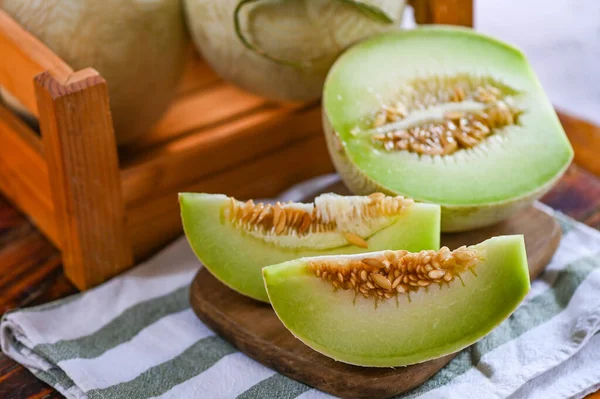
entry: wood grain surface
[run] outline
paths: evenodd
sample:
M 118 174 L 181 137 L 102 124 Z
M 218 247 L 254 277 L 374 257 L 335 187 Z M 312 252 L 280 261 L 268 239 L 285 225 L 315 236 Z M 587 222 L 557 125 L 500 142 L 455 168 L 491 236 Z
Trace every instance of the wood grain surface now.
M 64 276 L 59 252 L 55 248 L 39 231 L 5 199 L 0 196 L 0 274 L 3 278 L 0 284 L 0 314 L 10 309 L 38 305 L 62 298 L 77 292 L 75 288 Z M 600 229 L 600 178 L 586 170 L 590 166 L 582 163 L 571 167 L 555 187 L 543 198 L 543 202 L 596 229 Z M 58 392 L 36 378 L 22 366 L 0 353 L 0 399 L 50 399 L 62 397 Z M 573 117 L 565 127 L 570 137 L 576 136 L 580 125 Z M 589 395 L 586 399 L 600 399 L 600 392 Z
M 423 383 L 451 360 L 456 355 L 451 355 L 419 364 L 397 368 L 364 368 L 337 362 L 311 349 L 293 336 L 281 323 L 270 306 L 247 298 L 233 291 L 214 278 L 204 267 L 197 275 L 191 287 L 190 300 L 193 309 L 200 319 L 242 351 L 267 366 L 301 382 L 342 398 L 389 398 L 409 390 Z M 462 245 L 475 244 L 494 236 L 524 233 L 531 277 L 535 278 L 541 273 L 558 246 L 561 235 L 560 227 L 554 218 L 541 211 L 531 207 L 498 225 L 466 233 L 447 234 L 442 236 L 442 244 L 454 249 Z
M 20 204 L 21 208 L 37 222 L 37 226 L 52 240 L 54 244 L 59 245 L 59 232 L 54 219 L 54 205 L 51 199 L 48 170 L 40 137 L 18 117 L 6 107 L 0 104 L 0 155 L 0 186 L 5 195 L 12 201 Z
M 474 17 L 473 6 L 474 0 L 409 0 L 409 4 L 414 8 L 415 21 L 419 24 L 436 24 L 459 25 L 471 27 L 474 25 Z
M 45 71 L 35 78 L 44 151 L 49 173 L 52 197 L 55 208 L 55 221 L 59 230 L 59 242 L 62 250 L 65 272 L 80 289 L 88 289 L 133 266 L 133 254 L 126 225 L 125 208 L 123 202 L 117 150 L 110 111 L 106 81 L 92 68 L 76 72 L 62 80 Z
M 600 176 L 600 158 L 599 154 L 600 148 L 600 127 L 588 122 L 563 113 L 558 112 L 559 118 L 568 135 L 570 141 L 575 151 L 575 157 L 574 162 L 584 167 L 597 176 Z
M 10 92 L 29 112 L 37 116 L 38 112 L 37 102 L 33 85 L 33 77 L 45 71 L 52 71 L 58 78 L 64 78 L 73 72 L 70 67 L 39 40 L 28 32 L 10 17 L 7 13 L 0 9 L 0 54 L 2 60 L 10 60 L 10 62 L 0 62 L 0 85 Z

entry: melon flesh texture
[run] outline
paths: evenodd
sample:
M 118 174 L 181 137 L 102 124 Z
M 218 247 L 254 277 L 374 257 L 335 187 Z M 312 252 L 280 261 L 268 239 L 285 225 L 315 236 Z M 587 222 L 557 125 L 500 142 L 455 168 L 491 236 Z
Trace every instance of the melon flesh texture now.
M 329 72 L 323 95 L 324 123 L 330 152 L 337 170 L 354 193 L 365 194 L 374 191 L 404 195 L 418 200 L 442 205 L 442 231 L 460 231 L 488 225 L 506 218 L 545 193 L 566 169 L 573 157 L 573 152 L 554 110 L 523 53 L 506 44 L 464 28 L 432 27 L 385 34 L 364 41 L 341 56 Z M 506 127 L 473 149 L 461 150 L 447 156 L 425 156 L 405 151 L 386 151 L 374 147 L 369 135 L 360 133 L 369 129 L 368 121 L 383 105 L 392 102 L 399 86 L 413 79 L 434 76 L 454 76 L 460 74 L 491 77 L 519 92 L 514 97 L 515 105 L 523 111 L 516 125 Z
M 229 198 L 224 195 L 189 193 L 182 193 L 179 197 L 184 230 L 191 247 L 204 266 L 221 282 L 240 293 L 260 301 L 269 302 L 260 271 L 263 267 L 303 257 L 325 255 L 348 254 L 364 252 L 366 249 L 351 245 L 345 245 L 333 248 L 318 250 L 307 248 L 296 248 L 282 247 L 270 242 L 266 242 L 239 229 L 225 219 L 223 210 L 229 205 Z M 414 251 L 439 248 L 440 222 L 440 209 L 438 205 L 422 204 L 414 204 L 401 213 L 392 224 L 376 232 L 366 239 L 370 250 L 403 249 Z
M 460 274 L 465 286 L 457 279 L 440 289 L 436 286 L 411 293 L 410 299 L 404 294 L 398 295 L 398 304 L 394 298 L 381 301 L 375 306 L 375 300 L 358 295 L 353 304 L 354 290 L 333 290 L 332 286 L 314 275 L 306 265 L 318 258 L 295 260 L 263 268 L 263 275 L 272 306 L 283 323 L 296 337 L 315 350 L 336 360 L 360 366 L 382 367 L 403 366 L 422 362 L 456 352 L 472 344 L 487 334 L 511 314 L 529 291 L 530 285 L 528 267 L 523 237 L 518 235 L 492 238 L 476 246 L 483 251 L 485 260 L 476 266 L 477 277 L 469 272 Z M 323 261 L 334 262 L 342 257 L 322 257 Z

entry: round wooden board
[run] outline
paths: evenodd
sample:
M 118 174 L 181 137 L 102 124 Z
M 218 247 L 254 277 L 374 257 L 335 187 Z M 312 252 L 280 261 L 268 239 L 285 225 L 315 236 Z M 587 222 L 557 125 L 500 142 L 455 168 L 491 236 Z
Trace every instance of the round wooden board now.
M 249 356 L 269 367 L 287 376 L 331 394 L 345 398 L 388 398 L 407 391 L 423 383 L 451 360 L 455 354 L 423 363 L 401 368 L 364 368 L 337 362 L 313 350 L 294 337 L 281 323 L 269 305 L 252 300 L 237 293 L 222 284 L 203 267 L 192 282 L 190 297 L 192 307 L 199 318 L 211 328 Z M 554 218 L 535 208 L 531 207 L 500 224 L 475 231 L 442 235 L 442 244 L 451 248 L 478 243 L 492 236 L 524 233 L 531 278 L 536 278 L 543 270 L 559 245 L 561 234 L 560 227 Z

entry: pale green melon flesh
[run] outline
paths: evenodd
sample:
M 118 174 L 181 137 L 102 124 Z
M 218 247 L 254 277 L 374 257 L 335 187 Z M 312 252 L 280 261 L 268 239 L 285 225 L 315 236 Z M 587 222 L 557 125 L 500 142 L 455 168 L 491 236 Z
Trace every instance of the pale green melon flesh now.
M 385 34 L 366 40 L 343 54 L 332 68 L 325 84 L 323 100 L 324 116 L 330 151 L 338 169 L 348 184 L 361 194 L 370 187 L 378 187 L 385 192 L 401 194 L 423 201 L 442 204 L 443 213 L 447 208 L 472 207 L 465 212 L 476 212 L 478 206 L 494 206 L 529 197 L 561 175 L 572 159 L 573 152 L 559 121 L 538 80 L 523 54 L 514 48 L 470 30 L 446 27 L 442 28 L 420 28 L 415 30 Z M 386 151 L 373 145 L 369 135 L 351 133 L 370 129 L 369 118 L 384 105 L 393 101 L 395 91 L 404 83 L 413 79 L 434 76 L 453 76 L 462 72 L 478 76 L 490 76 L 519 92 L 514 98 L 515 105 L 525 112 L 519 116 L 518 124 L 501 129 L 493 140 L 488 140 L 473 149 L 461 150 L 446 156 L 422 156 L 406 151 Z M 332 145 L 336 132 L 340 142 L 337 146 Z
M 228 197 L 222 195 L 182 193 L 179 197 L 184 230 L 190 244 L 196 255 L 214 276 L 229 287 L 247 296 L 261 301 L 268 302 L 267 296 L 261 274 L 262 267 L 302 257 L 323 255 L 346 254 L 365 252 L 364 248 L 348 245 L 325 250 L 319 250 L 284 248 L 252 236 L 235 227 L 224 218 L 223 212 L 229 202 Z M 440 209 L 438 205 L 422 204 L 414 204 L 401 213 L 397 220 L 389 226 L 366 238 L 370 250 L 403 249 L 414 251 L 439 248 L 440 220 Z
M 397 304 L 394 298 L 381 301 L 375 306 L 374 299 L 357 296 L 354 304 L 354 290 L 334 290 L 332 285 L 315 276 L 307 266 L 308 261 L 314 262 L 317 258 L 295 260 L 263 268 L 263 275 L 271 303 L 279 318 L 295 336 L 314 349 L 339 361 L 362 366 L 382 367 L 401 366 L 422 362 L 458 351 L 482 338 L 511 314 L 529 291 L 530 285 L 527 261 L 523 237 L 518 235 L 492 238 L 476 246 L 483 251 L 484 261 L 475 267 L 476 276 L 468 272 L 460 274 L 465 286 L 457 279 L 440 289 L 436 286 L 414 292 L 408 297 L 401 293 Z M 322 257 L 334 263 L 337 257 Z

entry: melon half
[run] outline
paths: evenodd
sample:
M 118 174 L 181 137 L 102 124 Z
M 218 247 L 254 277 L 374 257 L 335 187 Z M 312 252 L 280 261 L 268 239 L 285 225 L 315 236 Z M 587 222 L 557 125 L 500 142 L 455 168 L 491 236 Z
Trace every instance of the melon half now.
M 492 224 L 510 216 L 544 194 L 562 175 L 573 158 L 573 151 L 554 110 L 524 54 L 511 46 L 468 29 L 452 27 L 425 27 L 410 31 L 386 33 L 363 41 L 343 54 L 330 70 L 324 87 L 323 116 L 329 151 L 340 175 L 354 193 L 363 195 L 375 191 L 408 196 L 418 201 L 442 204 L 442 231 L 462 231 Z

